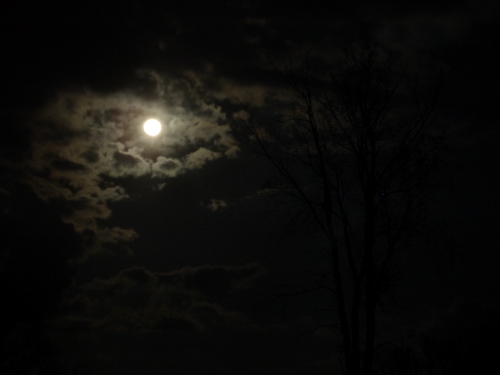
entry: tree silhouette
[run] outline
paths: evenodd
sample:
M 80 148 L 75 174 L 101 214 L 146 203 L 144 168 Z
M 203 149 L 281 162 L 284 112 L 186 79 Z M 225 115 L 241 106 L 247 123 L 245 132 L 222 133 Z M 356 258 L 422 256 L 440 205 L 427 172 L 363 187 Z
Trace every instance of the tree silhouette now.
M 288 212 L 292 221 L 299 223 L 312 222 L 328 242 L 331 275 L 317 286 L 330 291 L 337 306 L 338 327 L 343 341 L 343 358 L 347 374 L 372 374 L 376 332 L 376 313 L 383 292 L 389 281 L 396 254 L 426 232 L 426 212 L 425 203 L 429 195 L 440 185 L 434 176 L 440 165 L 439 153 L 443 144 L 443 132 L 430 121 L 440 87 L 439 71 L 431 79 L 418 75 L 406 64 L 365 38 L 360 42 L 346 49 L 340 63 L 335 63 L 326 71 L 315 70 L 308 59 L 297 68 L 278 69 L 294 98 L 294 105 L 276 121 L 261 123 L 250 122 L 249 128 L 256 150 L 266 156 L 278 172 L 279 180 L 268 190 L 294 207 Z

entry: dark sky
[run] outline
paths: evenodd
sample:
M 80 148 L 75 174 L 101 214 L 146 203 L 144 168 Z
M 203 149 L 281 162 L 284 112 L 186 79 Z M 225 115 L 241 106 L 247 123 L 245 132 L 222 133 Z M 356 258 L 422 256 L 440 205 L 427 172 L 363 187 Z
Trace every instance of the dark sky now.
M 336 367 L 336 331 L 324 330 L 303 334 L 329 321 L 329 314 L 316 311 L 331 298 L 320 293 L 268 304 L 281 285 L 309 285 L 311 272 L 321 269 L 321 240 L 315 234 L 298 231 L 280 240 L 282 222 L 279 215 L 265 215 L 271 206 L 262 191 L 274 170 L 246 147 L 241 122 L 248 117 L 265 122 L 288 104 L 285 87 L 269 64 L 307 52 L 323 59 L 353 39 L 360 24 L 382 46 L 415 60 L 435 59 L 445 72 L 446 80 L 435 118 L 449 128 L 446 174 L 452 174 L 453 189 L 442 192 L 430 207 L 430 216 L 446 223 L 447 237 L 454 238 L 453 256 L 414 252 L 405 259 L 397 309 L 379 317 L 388 338 L 442 326 L 443 316 L 469 316 L 472 309 L 477 317 L 491 306 L 498 308 L 499 221 L 500 197 L 499 86 L 500 4 L 496 1 L 416 1 L 284 2 L 262 1 L 129 1 L 13 2 L 1 10 L 0 193 L 2 214 L 1 265 L 3 294 L 9 315 L 2 324 L 5 338 L 19 325 L 43 320 L 43 333 L 63 363 L 71 368 L 85 362 L 94 374 L 328 374 Z M 142 124 L 149 117 L 163 122 L 163 132 L 154 139 L 143 133 Z

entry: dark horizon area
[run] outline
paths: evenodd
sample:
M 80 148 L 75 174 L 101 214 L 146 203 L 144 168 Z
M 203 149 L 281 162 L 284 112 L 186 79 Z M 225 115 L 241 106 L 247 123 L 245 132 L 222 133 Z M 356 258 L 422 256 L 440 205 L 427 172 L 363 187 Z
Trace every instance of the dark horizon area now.
M 439 374 L 451 369 L 482 370 L 494 357 L 492 340 L 499 331 L 500 198 L 499 75 L 500 4 L 494 1 L 420 2 L 372 1 L 313 3 L 261 1 L 170 1 L 74 2 L 70 3 L 23 1 L 2 6 L 0 27 L 2 38 L 0 106 L 1 297 L 4 314 L 1 331 L 0 374 L 70 374 L 344 374 L 342 342 L 332 292 L 315 286 L 327 279 L 329 240 L 309 221 L 290 224 L 296 210 L 268 193 L 280 186 L 276 169 L 252 144 L 247 124 L 276 125 L 296 109 L 287 74 L 307 58 L 313 83 L 326 87 L 327 71 L 340 72 L 343 50 L 357 47 L 363 34 L 384 53 L 406 63 L 407 69 L 432 83 L 432 74 L 439 70 L 444 83 L 432 114 L 432 124 L 447 129 L 441 167 L 435 175 L 444 182 L 427 201 L 427 224 L 436 232 L 411 244 L 396 256 L 390 285 L 376 314 L 376 348 L 373 367 L 377 374 Z M 142 124 L 152 117 L 163 125 L 157 137 L 145 134 Z

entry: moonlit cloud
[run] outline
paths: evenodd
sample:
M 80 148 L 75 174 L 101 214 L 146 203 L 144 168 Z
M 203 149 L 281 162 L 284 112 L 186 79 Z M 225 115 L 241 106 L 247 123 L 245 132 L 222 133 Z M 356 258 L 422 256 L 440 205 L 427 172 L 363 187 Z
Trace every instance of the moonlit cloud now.
M 236 158 L 239 150 L 238 143 L 233 137 L 225 114 L 220 107 L 209 101 L 200 94 L 193 72 L 187 75 L 189 79 L 167 79 L 154 71 L 140 73 L 157 83 L 158 98 L 146 100 L 127 92 L 121 92 L 103 95 L 92 92 L 61 92 L 40 109 L 32 119 L 33 140 L 32 157 L 23 164 L 22 169 L 30 171 L 24 178 L 42 200 L 60 200 L 65 206 L 63 220 L 71 224 L 78 233 L 92 235 L 95 251 L 102 244 L 133 240 L 139 236 L 133 229 L 107 228 L 97 221 L 108 219 L 112 213 L 107 203 L 129 199 L 128 193 L 116 182 L 116 178 L 133 177 L 151 177 L 151 190 L 158 190 L 165 185 L 164 180 L 201 168 L 206 164 L 222 157 Z M 143 132 L 142 123 L 150 117 L 157 118 L 163 125 L 163 132 L 153 140 Z
M 173 158 L 169 158 L 162 156 L 158 156 L 155 163 L 153 163 L 151 167 L 152 169 L 152 173 L 153 177 L 174 177 L 178 174 L 183 173 L 183 165 L 181 161 L 177 159 Z
M 206 206 L 213 212 L 227 207 L 227 202 L 223 200 L 219 199 L 211 199 L 211 203 Z

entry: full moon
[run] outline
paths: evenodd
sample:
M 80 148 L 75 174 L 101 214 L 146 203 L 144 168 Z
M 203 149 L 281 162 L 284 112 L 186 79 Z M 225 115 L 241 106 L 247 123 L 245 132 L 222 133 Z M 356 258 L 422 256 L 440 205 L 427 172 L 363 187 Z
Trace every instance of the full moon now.
M 161 124 L 158 120 L 154 119 L 150 119 L 145 122 L 143 127 L 145 132 L 149 135 L 151 136 L 155 136 L 159 134 L 161 130 Z

